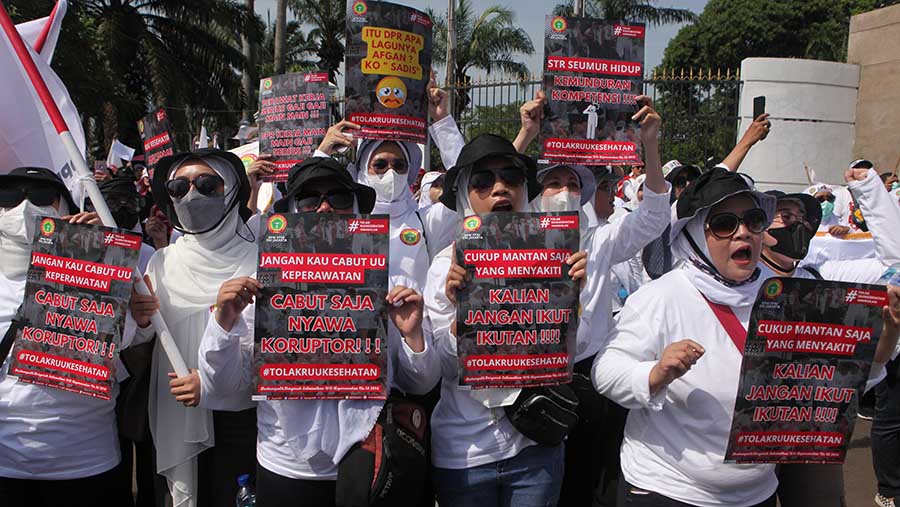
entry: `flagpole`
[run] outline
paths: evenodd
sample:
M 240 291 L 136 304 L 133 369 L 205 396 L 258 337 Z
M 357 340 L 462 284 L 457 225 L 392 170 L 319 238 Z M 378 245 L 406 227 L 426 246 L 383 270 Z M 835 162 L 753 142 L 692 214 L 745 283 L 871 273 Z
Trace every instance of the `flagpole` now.
M 59 135 L 60 140 L 65 148 L 80 180 L 84 182 L 84 186 L 103 224 L 110 227 L 117 226 L 102 195 L 92 176 L 58 107 L 42 76 L 36 66 L 25 44 L 2 3 L 0 3 L 0 27 L 6 35 L 40 99 L 43 106 Z M 190 375 L 190 373 L 160 313 L 156 311 L 151 318 L 151 322 L 156 330 L 161 344 L 178 377 Z M 134 278 L 136 292 L 149 296 L 150 292 L 142 277 L 136 274 Z

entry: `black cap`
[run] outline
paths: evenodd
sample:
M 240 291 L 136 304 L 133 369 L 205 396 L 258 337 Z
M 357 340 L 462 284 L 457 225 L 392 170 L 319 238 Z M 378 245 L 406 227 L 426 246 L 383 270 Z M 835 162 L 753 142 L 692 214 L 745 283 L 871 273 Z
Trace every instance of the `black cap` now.
M 822 211 L 821 206 L 817 199 L 810 195 L 805 193 L 794 193 L 788 194 L 778 190 L 771 190 L 764 193 L 776 198 L 777 201 L 790 200 L 796 200 L 801 202 L 803 207 L 806 220 L 812 226 L 813 230 L 817 230 L 821 223 L 822 217 Z
M 488 158 L 508 158 L 526 173 L 526 182 L 529 202 L 540 194 L 541 187 L 536 178 L 536 163 L 528 156 L 517 152 L 512 143 L 503 137 L 492 134 L 481 134 L 465 145 L 462 149 L 456 163 L 446 174 L 440 202 L 452 210 L 456 211 L 457 180 L 461 170 L 472 167 L 479 162 Z
M 27 182 L 44 183 L 55 187 L 60 193 L 61 199 L 65 200 L 69 208 L 70 213 L 76 213 L 78 209 L 68 189 L 58 175 L 49 169 L 38 167 L 20 167 L 14 169 L 7 174 L 0 175 L 0 188 L 18 182 Z
M 201 160 L 206 157 L 215 156 L 226 160 L 232 167 L 237 178 L 239 187 L 235 203 L 231 206 L 237 206 L 241 217 L 245 222 L 253 214 L 247 205 L 251 191 L 250 185 L 243 162 L 234 153 L 212 148 L 206 148 L 198 150 L 179 153 L 162 158 L 156 165 L 151 183 L 153 198 L 157 206 L 177 228 L 181 225 L 175 212 L 172 200 L 168 193 L 165 185 L 172 165 L 191 159 Z
M 702 174 L 702 170 L 698 166 L 692 165 L 681 165 L 674 168 L 667 174 L 665 178 L 669 183 L 673 183 L 679 175 L 684 175 L 688 177 L 692 176 L 696 179 Z
M 133 196 L 136 198 L 140 196 L 139 195 L 135 186 L 135 180 L 118 176 L 99 183 L 98 187 L 104 196 L 115 194 Z
M 376 201 L 376 191 L 370 187 L 354 181 L 346 167 L 332 158 L 328 157 L 312 157 L 292 166 L 287 183 L 287 190 L 283 198 L 274 204 L 274 210 L 278 212 L 288 212 L 290 200 L 300 193 L 303 187 L 311 181 L 321 179 L 326 179 L 336 187 L 352 191 L 356 197 L 359 213 L 364 214 L 371 213 Z

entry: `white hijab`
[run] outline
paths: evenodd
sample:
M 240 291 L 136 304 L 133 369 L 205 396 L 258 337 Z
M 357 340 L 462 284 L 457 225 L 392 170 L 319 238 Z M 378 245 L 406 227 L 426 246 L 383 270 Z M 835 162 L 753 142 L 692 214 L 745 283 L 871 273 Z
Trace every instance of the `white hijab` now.
M 193 369 L 198 366 L 199 345 L 222 283 L 235 277 L 252 275 L 256 271 L 258 250 L 255 240 L 258 224 L 253 218 L 245 224 L 239 214 L 239 206 L 235 206 L 215 229 L 203 234 L 184 234 L 173 244 L 155 254 L 148 266 L 147 271 L 160 302 L 160 310 L 188 367 Z M 157 343 L 152 368 L 149 401 L 150 426 L 157 452 L 157 471 L 167 478 L 175 507 L 196 505 L 197 466 L 196 455 L 214 445 L 212 411 L 197 407 L 187 408 L 170 394 L 168 373 L 173 370 L 161 346 Z M 238 198 L 236 188 L 238 180 L 231 167 L 211 158 L 203 160 L 225 179 L 225 192 L 233 200 Z M 171 179 L 179 164 L 169 173 Z
M 376 188 L 376 201 L 372 214 L 389 214 L 392 219 L 397 219 L 417 209 L 418 205 L 410 189 L 418 175 L 418 169 L 421 163 L 415 155 L 420 153 L 418 148 L 415 144 L 398 141 L 388 141 L 377 140 L 363 142 L 358 159 L 358 165 L 348 167 L 357 182 L 364 185 L 370 186 L 368 171 L 368 164 L 375 151 L 385 142 L 392 142 L 399 146 L 408 164 L 407 183 L 404 187 L 401 194 L 395 199 L 391 196 L 385 196 Z
M 430 171 L 423 176 L 420 186 L 418 204 L 418 209 L 424 209 L 436 203 L 430 198 L 430 191 L 434 182 L 439 178 L 445 174 L 445 173 L 438 171 Z

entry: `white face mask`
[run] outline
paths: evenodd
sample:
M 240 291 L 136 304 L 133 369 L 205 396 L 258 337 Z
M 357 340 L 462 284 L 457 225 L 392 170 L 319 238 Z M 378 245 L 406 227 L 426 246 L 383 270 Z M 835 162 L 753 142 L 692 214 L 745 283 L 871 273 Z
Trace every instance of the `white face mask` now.
M 375 190 L 378 200 L 392 202 L 399 200 L 403 194 L 404 188 L 408 188 L 407 181 L 407 175 L 398 173 L 392 169 L 388 169 L 383 175 L 378 175 L 366 174 L 368 185 Z
M 38 217 L 46 216 L 57 217 L 59 212 L 52 206 L 36 206 L 26 199 L 16 207 L 7 209 L 0 208 L 0 257 L 3 261 L 0 265 L 0 271 L 9 278 L 16 278 L 24 276 L 30 262 L 31 243 L 36 230 Z
M 564 190 L 556 194 L 548 196 L 541 196 L 541 211 L 550 212 L 578 211 L 581 205 L 581 195 L 578 193 L 573 193 L 567 190 Z

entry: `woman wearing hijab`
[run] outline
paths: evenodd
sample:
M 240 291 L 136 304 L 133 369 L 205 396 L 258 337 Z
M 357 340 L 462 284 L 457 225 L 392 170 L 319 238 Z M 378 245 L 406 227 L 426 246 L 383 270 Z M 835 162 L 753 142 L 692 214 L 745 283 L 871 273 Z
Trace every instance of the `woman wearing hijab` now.
M 130 494 L 130 481 L 126 490 L 120 491 L 121 482 L 116 469 L 121 460 L 116 428 L 115 402 L 92 398 L 57 389 L 21 382 L 8 375 L 9 353 L 18 328 L 13 319 L 25 296 L 26 274 L 31 261 L 31 246 L 38 218 L 43 216 L 68 218 L 71 223 L 99 223 L 95 213 L 68 214 L 77 209 L 69 192 L 56 174 L 47 169 L 27 167 L 14 169 L 8 174 L 0 175 L 0 306 L 0 459 L 0 506 L 25 505 L 39 507 L 105 505 L 122 499 L 121 494 Z M 126 337 L 120 346 L 124 349 L 132 344 Z M 113 400 L 117 396 L 118 385 L 114 384 Z
M 456 316 L 455 291 L 464 284 L 464 270 L 453 262 L 451 244 L 436 256 L 429 271 L 425 299 L 428 316 L 434 333 L 435 349 L 440 359 L 442 375 L 441 397 L 432 417 L 432 458 L 438 503 L 446 507 L 477 505 L 484 507 L 518 505 L 555 505 L 559 493 L 563 464 L 562 444 L 555 446 L 540 446 L 517 431 L 505 415 L 503 407 L 514 400 L 520 390 L 490 389 L 471 391 L 459 390 L 457 347 L 453 330 Z M 530 200 L 538 196 L 540 187 L 534 178 L 535 165 L 531 159 L 518 153 L 509 141 L 497 136 L 485 134 L 475 138 L 463 148 L 456 166 L 447 173 L 441 203 L 457 214 L 457 224 L 468 215 L 497 211 L 526 211 Z M 583 254 L 567 259 L 573 266 L 569 273 L 576 279 L 584 278 Z
M 257 451 L 257 503 L 258 507 L 293 506 L 326 507 L 335 505 L 337 466 L 353 445 L 364 440 L 374 426 L 384 402 L 376 400 L 259 401 L 257 422 L 259 431 Z M 250 400 L 253 374 L 253 336 L 255 308 L 251 298 L 259 296 L 260 285 L 251 274 L 225 282 L 219 289 L 215 317 L 210 319 L 201 348 L 201 373 L 207 381 L 209 403 L 227 402 L 232 396 Z M 406 275 L 389 273 L 392 284 L 387 299 L 391 305 L 388 338 L 389 383 L 409 394 L 426 394 L 437 382 L 438 368 L 422 326 L 422 299 L 413 289 L 397 284 Z M 290 173 L 287 196 L 275 205 L 276 211 L 315 213 L 370 213 L 377 199 L 372 188 L 353 181 L 345 168 L 331 158 L 313 157 L 295 166 Z
M 596 389 L 630 410 L 621 452 L 623 478 L 618 501 L 623 505 L 646 506 L 775 506 L 776 477 L 774 465 L 742 465 L 722 464 L 729 437 L 743 354 L 716 315 L 732 313 L 745 329 L 761 283 L 774 274 L 758 263 L 763 246 L 764 232 L 775 214 L 775 198 L 756 191 L 750 178 L 718 167 L 700 176 L 681 196 L 676 206 L 677 220 L 672 224 L 673 252 L 680 265 L 628 299 L 613 330 L 609 342 L 596 359 L 592 373 Z M 889 358 L 897 340 L 879 340 L 869 384 L 883 375 L 883 363 Z
M 419 192 L 418 209 L 422 211 L 438 202 L 442 191 L 444 177 L 445 173 L 441 171 L 430 171 L 423 176 Z
M 216 149 L 204 149 L 166 157 L 159 162 L 154 172 L 153 195 L 156 203 L 176 229 L 183 233 L 176 242 L 156 252 L 148 264 L 146 276 L 158 299 L 161 313 L 191 373 L 178 379 L 161 345 L 157 343 L 152 365 L 149 401 L 150 426 L 156 449 L 157 471 L 166 477 L 175 506 L 230 505 L 237 493 L 236 476 L 253 471 L 255 442 L 255 409 L 249 398 L 235 396 L 227 402 L 212 407 L 203 402 L 205 394 L 203 377 L 198 372 L 200 343 L 220 286 L 228 279 L 253 274 L 257 264 L 256 221 L 247 207 L 250 186 L 242 163 L 236 155 Z M 136 317 L 139 336 L 153 334 L 148 317 Z M 137 305 L 148 298 L 136 297 Z

